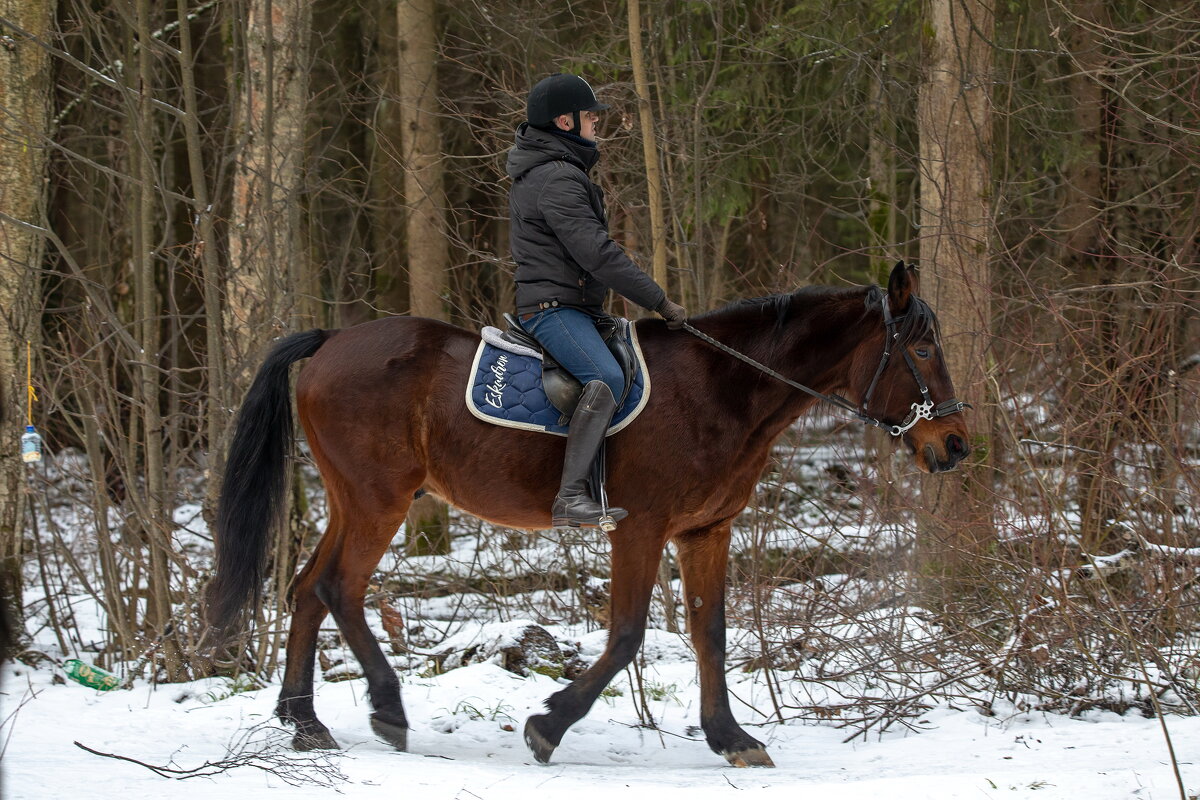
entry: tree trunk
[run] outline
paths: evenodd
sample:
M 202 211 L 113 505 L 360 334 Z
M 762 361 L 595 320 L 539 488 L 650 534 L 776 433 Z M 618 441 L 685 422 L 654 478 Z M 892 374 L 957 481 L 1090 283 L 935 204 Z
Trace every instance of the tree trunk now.
M 312 0 L 250 0 L 245 39 L 245 69 L 238 87 L 241 99 L 241 152 L 235 168 L 230 243 L 230 261 L 225 296 L 226 378 L 235 406 L 245 391 L 271 340 L 296 329 L 301 288 L 310 276 L 303 226 L 304 159 Z M 265 596 L 274 599 L 276 620 L 286 613 L 287 589 L 298 549 L 289 526 L 285 526 L 274 546 L 270 573 L 272 586 Z M 254 661 L 262 672 L 273 665 L 282 640 L 277 628 L 273 636 L 262 638 Z M 286 518 L 291 519 L 291 494 Z
M 990 96 L 993 14 L 990 0 L 927 0 L 925 24 L 925 72 L 918 97 L 918 127 L 920 142 L 920 169 L 922 294 L 938 312 L 943 337 L 945 360 L 959 396 L 976 405 L 968 421 L 975 433 L 972 443 L 973 455 L 952 474 L 927 478 L 922 489 L 924 507 L 918 539 L 919 581 L 925 604 L 941 610 L 966 599 L 978 587 L 979 553 L 994 536 L 988 488 L 990 481 L 988 444 L 991 434 L 991 414 L 986 370 L 991 322 L 991 284 L 988 261 L 992 228 L 989 162 L 991 150 Z
M 643 47 L 640 14 L 640 0 L 628 0 L 628 26 L 631 62 L 638 99 L 638 108 L 647 184 L 648 202 L 650 212 L 652 247 L 652 276 L 657 284 L 669 291 L 667 267 L 667 235 L 663 206 L 663 184 L 656 144 L 650 88 Z
M 242 149 L 235 168 L 230 243 L 230 263 L 226 287 L 225 325 L 228 372 L 234 403 L 241 397 L 270 340 L 292 329 L 298 276 L 306 273 L 307 248 L 302 237 L 302 196 L 311 0 L 250 0 L 245 45 L 245 70 L 240 80 Z
M 161 365 L 159 319 L 161 315 L 156 270 L 158 256 L 155 244 L 156 188 L 161 184 L 155 170 L 155 152 L 158 140 L 151 102 L 155 84 L 151 60 L 156 49 L 151 38 L 150 0 L 137 0 L 138 82 L 134 147 L 136 171 L 140 184 L 137 202 L 130 204 L 135 217 L 131 225 L 134 235 L 135 295 L 141 356 L 137 371 L 143 438 L 142 447 L 145 478 L 142 520 L 150 557 L 149 594 L 146 617 L 148 633 L 163 644 L 169 681 L 185 678 L 177 647 L 169 640 L 171 611 L 171 583 L 170 556 L 172 548 L 165 478 L 163 420 L 160 408 L 161 385 L 159 376 Z
M 193 254 L 200 261 L 205 325 L 205 366 L 207 389 L 207 401 L 204 420 L 208 472 L 204 505 L 206 522 L 211 526 L 215 518 L 216 501 L 224 469 L 224 444 L 226 428 L 230 422 L 227 410 L 232 405 L 226 384 L 222 329 L 221 279 L 212 200 L 209 190 L 200 133 L 200 115 L 195 76 L 195 56 L 188 17 L 188 0 L 177 0 L 176 12 L 180 25 L 180 46 L 178 54 L 183 97 L 185 142 L 194 202 L 191 209 L 194 225 L 192 246 Z
M 371 216 L 371 255 L 375 268 L 373 272 L 373 292 L 377 306 L 384 312 L 399 313 L 410 307 L 408 282 L 405 278 L 404 257 L 405 229 L 395 223 L 403 203 L 404 174 L 401 151 L 402 142 L 398 85 L 399 81 L 399 40 L 393 0 L 378 0 L 376 10 L 378 25 L 376 57 L 378 65 L 374 72 L 378 76 L 376 109 L 369 135 Z
M 411 315 L 448 320 L 447 297 L 449 259 L 445 215 L 446 199 L 436 71 L 438 47 L 434 0 L 399 0 L 397 7 L 397 25 L 399 40 L 399 82 L 401 133 L 405 201 L 407 208 L 406 230 L 410 303 Z M 449 517 L 446 505 L 430 494 L 414 502 L 409 512 L 407 545 L 411 553 L 449 553 Z
M 40 341 L 40 279 L 44 240 L 34 231 L 3 220 L 0 224 L 0 336 L 0 545 L 0 613 L 9 608 L 15 634 L 23 635 L 21 568 L 25 502 L 22 489 L 25 468 L 18 456 L 18 441 L 26 415 L 26 341 Z M 0 49 L 0 108 L 4 117 L 5 134 L 0 137 L 0 214 L 37 226 L 44 225 L 46 193 L 45 171 L 51 103 L 50 64 L 47 52 L 31 40 L 13 35 L 10 45 Z M 49 39 L 55 12 L 54 0 L 0 0 L 0 14 L 43 41 Z
M 1093 288 L 1077 313 L 1070 315 L 1067 339 L 1077 350 L 1064 393 L 1076 418 L 1067 435 L 1080 450 L 1075 463 L 1080 517 L 1080 539 L 1086 552 L 1097 552 L 1106 537 L 1105 527 L 1116 516 L 1119 503 L 1112 452 L 1117 445 L 1116 431 L 1105 413 L 1122 399 L 1113 377 L 1119 370 L 1121 342 L 1118 317 L 1137 313 L 1121 303 L 1112 286 L 1119 263 L 1108 230 L 1116 186 L 1112 171 L 1107 168 L 1117 146 L 1117 99 L 1106 92 L 1104 73 L 1108 63 L 1101 38 L 1108 23 L 1104 0 L 1076 0 L 1071 10 L 1076 17 L 1067 24 L 1065 45 L 1074 67 L 1066 82 L 1073 102 L 1074 136 L 1064 177 L 1065 195 L 1058 223 L 1062 231 L 1061 261 L 1074 283 Z
M 406 223 L 411 315 L 448 320 L 445 296 L 449 254 L 446 235 L 444 172 L 436 72 L 438 52 L 434 0 L 400 0 L 397 6 L 399 44 L 399 86 L 404 190 L 407 213 Z

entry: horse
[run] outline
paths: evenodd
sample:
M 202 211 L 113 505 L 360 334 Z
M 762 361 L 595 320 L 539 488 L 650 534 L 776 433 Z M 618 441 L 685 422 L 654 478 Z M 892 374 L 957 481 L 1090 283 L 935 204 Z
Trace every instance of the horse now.
M 857 415 L 903 438 L 921 470 L 933 473 L 951 469 L 969 452 L 966 426 L 943 358 L 936 316 L 916 294 L 915 272 L 900 262 L 882 287 L 813 287 L 735 304 L 691 318 L 691 332 L 668 329 L 663 321 L 642 319 L 635 325 L 654 389 L 639 418 L 607 440 L 608 492 L 630 515 L 611 533 L 611 631 L 600 659 L 527 720 L 523 737 L 537 761 L 547 764 L 570 726 L 585 716 L 608 682 L 633 659 L 642 641 L 661 555 L 668 540 L 676 545 L 701 685 L 700 721 L 708 746 L 736 766 L 775 766 L 763 745 L 738 725 L 731 710 L 725 676 L 725 584 L 732 523 L 745 508 L 779 435 L 822 397 L 858 408 Z M 565 445 L 562 437 L 498 427 L 470 415 L 463 399 L 479 335 L 439 321 L 398 315 L 335 331 L 313 330 L 284 337 L 266 357 L 241 408 L 218 503 L 216 566 L 208 590 L 211 629 L 229 632 L 262 590 L 268 545 L 282 524 L 289 453 L 293 438 L 289 364 L 308 358 L 294 389 L 298 416 L 328 495 L 328 527 L 294 581 L 285 673 L 275 713 L 295 730 L 293 746 L 300 750 L 339 747 L 315 712 L 312 693 L 317 628 L 329 612 L 364 670 L 372 709 L 370 726 L 387 744 L 406 750 L 408 725 L 397 678 L 364 617 L 367 582 L 403 522 L 412 500 L 425 491 L 495 525 L 526 530 L 548 529 Z M 734 359 L 708 342 L 732 348 L 748 360 Z

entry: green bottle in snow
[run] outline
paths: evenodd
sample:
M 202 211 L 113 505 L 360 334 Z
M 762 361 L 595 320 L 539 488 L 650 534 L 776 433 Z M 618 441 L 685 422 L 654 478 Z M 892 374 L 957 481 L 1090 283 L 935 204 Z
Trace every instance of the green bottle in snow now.
M 71 659 L 64 662 L 64 667 L 69 678 L 81 684 L 100 691 L 107 691 L 117 688 L 121 682 L 117 677 L 100 668 L 85 663 L 77 659 Z

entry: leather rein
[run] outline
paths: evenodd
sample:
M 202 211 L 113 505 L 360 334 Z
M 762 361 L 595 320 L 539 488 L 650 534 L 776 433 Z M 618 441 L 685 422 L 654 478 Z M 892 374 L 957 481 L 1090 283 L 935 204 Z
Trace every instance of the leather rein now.
M 703 333 L 687 322 L 682 325 L 682 329 L 720 350 L 748 364 L 787 385 L 840 408 L 864 423 L 877 427 L 896 437 L 901 436 L 916 425 L 920 419 L 931 420 L 960 412 L 971 404 L 952 398 L 935 405 L 931 398 L 926 384 L 906 349 L 902 353 L 922 395 L 922 403 L 912 403 L 910 412 L 901 424 L 890 425 L 866 413 L 872 396 L 879 380 L 891 358 L 891 347 L 900 334 L 896 329 L 897 324 L 905 315 L 895 316 L 891 314 L 886 293 L 875 285 L 869 292 L 879 298 L 884 322 L 887 332 L 880 361 L 865 395 L 860 409 L 839 395 L 822 393 L 787 378 L 778 372 Z

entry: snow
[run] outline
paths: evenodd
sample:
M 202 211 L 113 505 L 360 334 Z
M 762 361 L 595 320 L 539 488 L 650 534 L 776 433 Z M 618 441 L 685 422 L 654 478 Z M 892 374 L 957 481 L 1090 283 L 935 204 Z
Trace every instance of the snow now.
M 399 545 L 384 558 L 378 572 L 381 596 L 386 596 L 405 621 L 408 656 L 389 656 L 402 683 L 411 726 L 408 753 L 398 753 L 372 733 L 365 682 L 351 653 L 327 627 L 322 637 L 326 664 L 317 672 L 315 710 L 344 749 L 297 754 L 274 716 L 279 680 L 262 688 L 218 678 L 155 686 L 138 676 L 132 688 L 100 693 L 64 679 L 53 661 L 0 666 L 0 796 L 5 798 L 536 798 L 540 793 L 609 800 L 614 795 L 660 795 L 661 800 L 743 797 L 748 789 L 765 798 L 1180 798 L 1161 722 L 1139 711 L 1146 706 L 1140 673 L 1122 660 L 1122 676 L 1080 683 L 1056 708 L 1065 712 L 1076 701 L 1130 708 L 1124 715 L 1092 707 L 1076 716 L 1028 710 L 1038 704 L 1001 695 L 991 671 L 1017 657 L 1027 631 L 1019 625 L 1000 638 L 992 651 L 948 651 L 932 615 L 910 604 L 901 571 L 894 583 L 839 570 L 859 554 L 900 564 L 912 530 L 883 524 L 826 467 L 861 462 L 828 445 L 780 447 L 780 470 L 762 485 L 769 509 L 734 529 L 734 553 L 758 552 L 778 559 L 764 568 L 777 579 L 772 592 L 730 586 L 729 679 L 734 717 L 768 747 L 777 769 L 735 769 L 710 751 L 697 729 L 701 707 L 693 651 L 687 637 L 666 631 L 663 599 L 657 595 L 637 667 L 620 672 L 586 717 L 567 732 L 550 765 L 537 764 L 521 740 L 525 719 L 568 682 L 537 663 L 523 676 L 505 670 L 502 650 L 535 622 L 560 646 L 564 656 L 593 663 L 603 651 L 607 635 L 580 605 L 585 589 L 603 596 L 606 548 L 585 534 L 495 532 L 460 519 L 450 555 L 405 558 Z M 60 609 L 70 609 L 69 653 L 63 654 L 45 614 L 47 594 L 36 580 L 24 592 L 34 650 L 89 661 L 106 645 L 105 618 L 94 598 L 75 588 L 47 592 Z M 1153 662 L 1146 665 L 1171 711 L 1190 709 L 1197 641 L 1185 636 L 1168 644 L 1177 673 L 1164 677 Z M 1188 797 L 1200 792 L 1200 717 L 1170 713 L 1165 717 Z M 211 539 L 198 504 L 190 501 L 175 509 L 173 534 L 178 551 L 201 570 L 207 563 Z M 54 521 L 78 561 L 90 569 L 95 523 L 75 502 L 54 506 Z M 1069 535 L 1037 508 L 1005 508 L 999 517 L 1006 541 Z M 250 764 L 208 770 L 213 775 L 176 781 L 132 762 L 97 756 L 74 744 L 161 767 L 192 769 L 238 757 Z M 806 553 L 832 554 L 829 573 L 795 578 L 768 570 L 795 564 Z M 786 621 L 768 632 L 769 643 L 747 628 L 752 599 L 763 616 Z M 883 724 L 866 722 L 900 704 L 913 713 L 882 731 Z M 368 622 L 387 648 L 377 607 L 368 608 Z M 507 582 L 532 589 L 509 597 L 491 590 Z M 1060 647 L 1048 628 L 1033 649 Z M 564 575 L 571 588 L 527 578 Z M 1050 599 L 1029 607 L 1023 621 L 1049 608 Z M 837 424 L 824 416 L 807 423 L 821 429 Z M 961 683 L 933 692 L 953 674 Z M 58 458 L 83 475 L 85 465 Z M 109 528 L 119 530 L 121 518 L 110 516 Z
M 1158 720 L 1094 710 L 1079 717 L 1014 712 L 988 717 L 974 711 L 939 707 L 917 720 L 914 732 L 902 728 L 846 743 L 847 731 L 832 724 L 765 723 L 752 707 L 761 707 L 766 689 L 751 673 L 730 674 L 736 717 L 766 744 L 778 768 L 742 770 L 730 767 L 690 729 L 698 723 L 699 691 L 684 637 L 651 630 L 642 680 L 658 731 L 640 727 L 631 674 L 622 672 L 589 715 L 567 733 L 550 766 L 535 763 L 521 740 L 521 726 L 563 682 L 535 673 L 523 678 L 490 663 L 478 663 L 425 679 L 404 674 L 404 697 L 412 726 L 408 753 L 398 753 L 371 734 L 363 679 L 316 683 L 316 708 L 344 750 L 316 756 L 315 765 L 296 767 L 301 780 L 326 779 L 344 797 L 529 798 L 548 791 L 581 800 L 623 793 L 695 798 L 731 798 L 753 789 L 759 797 L 918 798 L 1170 798 L 1179 796 Z M 192 768 L 224 758 L 231 742 L 266 723 L 256 747 L 271 747 L 276 759 L 312 761 L 312 754 L 293 754 L 272 716 L 278 685 L 231 694 L 229 680 L 217 679 L 99 693 L 74 683 L 55 683 L 56 668 L 6 665 L 3 676 L 4 792 L 8 798 L 109 798 L 170 796 L 172 800 L 242 796 L 329 797 L 329 786 L 291 785 L 275 773 L 244 766 L 209 777 L 177 780 L 158 776 L 142 766 L 88 754 L 73 743 L 153 764 Z M 1168 725 L 1190 794 L 1200 785 L 1200 718 L 1168 717 Z M 603 634 L 582 637 L 583 653 L 598 653 Z

